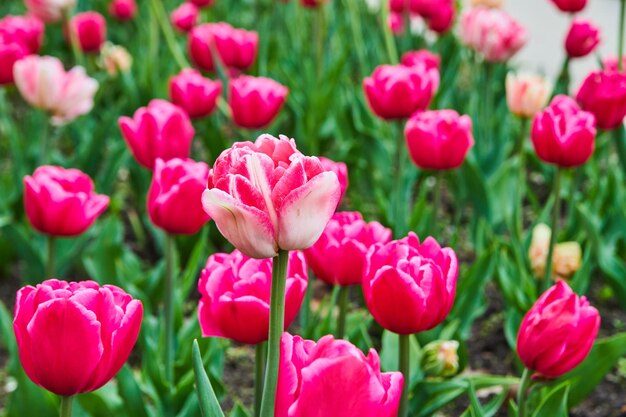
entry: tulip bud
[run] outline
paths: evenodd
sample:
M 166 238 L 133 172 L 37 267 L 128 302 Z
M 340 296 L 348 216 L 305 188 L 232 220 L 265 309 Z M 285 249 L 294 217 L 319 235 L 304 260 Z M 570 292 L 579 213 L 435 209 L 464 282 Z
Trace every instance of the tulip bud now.
M 553 275 L 555 280 L 571 278 L 580 268 L 582 260 L 582 250 L 578 242 L 563 242 L 555 245 L 553 256 Z M 536 277 L 542 279 L 545 275 L 545 271 L 551 235 L 551 230 L 547 225 L 539 223 L 533 230 L 531 244 L 529 250 L 529 257 L 532 270 Z
M 576 99 L 581 105 L 584 110 L 593 113 L 598 127 L 602 129 L 611 130 L 619 126 L 623 121 L 626 116 L 626 73 L 608 70 L 601 71 L 593 71 L 584 80 L 576 95 Z
M 58 22 L 66 13 L 74 8 L 76 4 L 76 0 L 24 0 L 24 3 L 30 14 L 46 23 L 51 23 Z
M 592 307 L 584 296 L 579 298 L 564 281 L 558 281 L 555 285 L 545 292 L 536 302 L 523 319 L 517 337 L 517 353 L 526 367 L 538 373 L 538 375 L 547 378 L 557 378 L 575 368 L 585 359 L 592 347 L 600 326 L 600 317 L 598 311 Z
M 128 51 L 122 46 L 116 45 L 106 42 L 101 50 L 100 65 L 109 75 L 113 77 L 120 73 L 125 73 L 131 70 L 133 61 L 132 57 Z
M 388 25 L 390 32 L 396 36 L 400 36 L 404 33 L 405 29 L 404 24 L 404 18 L 401 13 L 391 12 L 388 17 Z
M 454 21 L 456 11 L 455 8 L 454 2 L 449 0 L 441 2 L 426 14 L 422 14 L 427 23 L 429 29 L 437 33 L 442 34 L 446 32 L 451 28 Z
M 587 3 L 587 0 L 551 0 L 553 4 L 555 4 L 561 11 L 565 12 L 574 13 L 579 12 L 584 9 Z
M 573 20 L 566 36 L 565 47 L 568 56 L 574 58 L 583 57 L 591 53 L 597 46 L 600 42 L 600 32 L 598 27 L 588 20 L 584 19 L 576 19 Z
M 551 228 L 545 224 L 541 223 L 533 227 L 531 242 L 528 254 L 532 270 L 535 276 L 542 279 L 545 275 L 545 268 L 550 244 L 551 234 Z
M 169 94 L 172 102 L 185 110 L 190 117 L 195 118 L 204 117 L 209 115 L 216 108 L 217 102 L 222 90 L 221 82 L 212 80 L 204 77 L 197 71 L 192 69 L 183 69 L 179 74 L 171 78 L 169 84 Z
M 184 2 L 177 8 L 171 12 L 170 19 L 173 26 L 182 32 L 187 32 L 191 30 L 196 24 L 198 17 L 199 11 L 197 6 L 190 2 Z
M 69 25 L 69 30 L 73 31 L 79 46 L 82 51 L 88 53 L 94 53 L 99 52 L 106 39 L 106 21 L 102 15 L 96 12 L 85 12 L 74 15 L 71 19 Z M 71 36 L 67 33 L 66 38 L 71 43 Z
M 271 123 L 277 116 L 285 101 L 288 93 L 288 88 L 269 78 L 242 75 L 230 81 L 229 86 L 229 104 L 232 111 L 233 120 L 236 125 L 243 128 L 252 129 L 260 129 L 265 127 Z
M 0 85 L 12 84 L 14 81 L 14 64 L 28 55 L 28 52 L 24 46 L 20 43 L 13 42 L 9 43 L 4 43 L 0 37 Z
M 526 118 L 531 118 L 538 112 L 543 109 L 547 102 L 550 95 L 550 86 L 547 80 L 540 76 L 525 73 L 517 74 L 509 72 L 506 78 L 506 96 L 509 109 L 515 115 Z
M 258 33 L 253 31 L 249 31 L 233 28 L 230 24 L 223 22 L 217 23 L 209 23 L 198 25 L 191 30 L 188 36 L 188 47 L 191 58 L 195 64 L 203 70 L 212 71 L 216 70 L 216 65 L 213 61 L 213 53 L 217 54 L 225 66 L 242 70 L 248 69 L 254 62 L 256 58 L 258 46 Z
M 578 242 L 566 242 L 555 245 L 553 256 L 553 269 L 555 278 L 568 279 L 570 278 L 580 269 L 582 261 L 582 250 Z
M 609 56 L 605 58 L 604 58 L 602 62 L 603 69 L 607 71 L 618 71 L 618 60 L 616 56 Z M 623 57 L 622 58 L 622 71 L 623 73 L 626 68 L 626 56 L 625 56 Z
M 109 6 L 109 14 L 115 19 L 122 21 L 126 21 L 131 20 L 135 17 L 137 10 L 136 0 L 112 0 Z
M 422 351 L 421 368 L 427 375 L 435 377 L 449 377 L 453 376 L 458 372 L 459 366 L 458 350 L 459 346 L 459 342 L 454 340 L 449 341 L 435 341 L 427 344 Z
M 402 55 L 401 61 L 402 65 L 413 67 L 418 67 L 422 66 L 427 70 L 435 69 L 439 73 L 441 59 L 438 55 L 426 49 L 421 49 L 423 50 L 409 51 Z
M 197 7 L 199 8 L 203 8 L 212 6 L 214 4 L 214 0 L 188 0 Z

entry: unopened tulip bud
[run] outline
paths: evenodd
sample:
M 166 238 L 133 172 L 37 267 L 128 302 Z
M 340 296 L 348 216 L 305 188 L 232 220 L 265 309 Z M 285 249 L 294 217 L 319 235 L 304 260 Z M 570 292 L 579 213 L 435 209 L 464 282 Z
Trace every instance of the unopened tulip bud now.
M 531 244 L 530 246 L 528 255 L 530 260 L 531 268 L 535 276 L 543 279 L 545 272 L 545 266 L 550 245 L 551 231 L 550 227 L 545 224 L 541 223 L 536 225 L 532 232 Z
M 470 4 L 474 7 L 482 6 L 492 8 L 501 8 L 503 4 L 503 0 L 472 0 Z
M 133 59 L 129 52 L 122 46 L 106 43 L 101 50 L 100 64 L 110 76 L 115 76 L 120 73 L 125 73 L 129 71 L 132 66 Z
M 442 377 L 450 377 L 456 374 L 459 369 L 459 362 L 458 351 L 459 345 L 458 341 L 453 340 L 449 341 L 435 341 L 428 344 L 424 347 L 422 352 L 421 367 L 424 372 L 429 376 Z
M 574 58 L 583 57 L 593 52 L 600 42 L 600 29 L 590 21 L 586 19 L 574 19 L 566 36 L 565 47 L 568 56 Z
M 550 86 L 547 80 L 543 77 L 531 74 L 518 74 L 508 73 L 506 79 L 506 94 L 507 102 L 510 112 L 521 117 L 530 118 L 543 109 L 547 102 L 550 95 Z
M 569 279 L 580 269 L 582 261 L 582 250 L 580 244 L 577 242 L 565 242 L 556 245 L 554 250 L 553 259 L 553 269 L 555 278 Z

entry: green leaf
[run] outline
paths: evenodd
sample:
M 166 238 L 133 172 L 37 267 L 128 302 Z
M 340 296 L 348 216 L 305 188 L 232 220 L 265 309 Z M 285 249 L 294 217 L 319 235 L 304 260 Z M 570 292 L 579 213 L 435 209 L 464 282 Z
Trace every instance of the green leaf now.
M 143 394 L 138 384 L 135 379 L 132 371 L 128 365 L 125 365 L 118 373 L 116 378 L 118 383 L 119 394 L 122 399 L 124 404 L 124 408 L 127 412 L 129 416 L 136 417 L 149 417 L 147 412 Z
M 229 417 L 251 417 L 251 413 L 239 402 L 236 402 L 234 406 L 229 415 Z
M 194 371 L 196 378 L 196 388 L 201 412 L 203 417 L 224 417 L 224 414 L 216 397 L 203 365 L 202 359 L 197 340 L 193 341 L 192 356 Z
M 399 365 L 398 362 L 399 340 L 398 334 L 385 330 L 382 336 L 382 347 L 380 352 L 381 368 L 386 371 L 396 371 Z M 420 380 L 423 378 L 423 374 L 419 365 L 421 358 L 421 350 L 418 342 L 414 335 L 410 335 L 410 350 L 411 372 L 410 378 L 412 387 Z
M 544 396 L 540 404 L 532 415 L 532 417 L 567 417 L 568 415 L 567 409 L 568 401 L 568 395 L 570 387 L 569 382 L 563 382 L 550 391 L 546 396 Z

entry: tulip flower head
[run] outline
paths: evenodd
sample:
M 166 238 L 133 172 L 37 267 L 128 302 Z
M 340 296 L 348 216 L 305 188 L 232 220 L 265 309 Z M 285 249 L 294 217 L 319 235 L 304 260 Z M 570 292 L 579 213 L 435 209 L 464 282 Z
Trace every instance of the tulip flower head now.
M 194 4 L 190 2 L 185 2 L 171 12 L 170 17 L 171 22 L 175 28 L 182 32 L 188 32 L 196 25 L 199 13 L 198 7 Z
M 587 0 L 551 0 L 554 5 L 558 7 L 561 11 L 569 13 L 574 13 L 582 11 L 585 7 L 587 3 Z
M 368 253 L 362 285 L 364 297 L 369 311 L 382 327 L 399 334 L 411 334 L 431 329 L 441 323 L 448 314 L 454 302 L 458 272 L 458 264 L 455 252 L 450 248 L 443 248 L 430 236 L 422 244 L 412 231 L 407 237 L 374 247 Z
M 67 396 L 94 391 L 109 382 L 126 362 L 138 337 L 143 315 L 143 304 L 112 284 L 101 286 L 94 281 L 68 282 L 51 279 L 35 286 L 25 286 L 17 292 L 13 325 L 21 362 L 25 372 L 34 383 L 60 396 Z
M 600 29 L 587 19 L 574 19 L 566 36 L 565 47 L 568 56 L 574 58 L 587 56 L 589 54 L 597 47 L 600 42 Z
M 188 45 L 189 53 L 194 63 L 200 68 L 207 71 L 214 71 L 216 67 L 213 54 L 217 54 L 223 65 L 227 67 L 243 70 L 248 69 L 254 62 L 256 58 L 258 46 L 258 34 L 257 32 L 234 28 L 230 24 L 223 22 L 217 23 L 207 23 L 196 26 L 190 32 L 188 38 Z
M 270 299 L 273 259 L 251 259 L 236 249 L 230 254 L 218 253 L 209 257 L 205 268 L 202 272 L 198 286 L 201 296 L 198 309 L 198 316 L 203 336 L 228 338 L 244 344 L 257 344 L 268 340 L 270 312 Z M 307 286 L 307 267 L 302 252 L 294 251 L 289 254 L 286 280 L 285 303 L 285 329 L 292 323 L 300 308 Z
M 553 276 L 555 280 L 563 279 L 565 280 L 569 279 L 580 269 L 582 262 L 582 250 L 579 242 L 563 242 L 555 245 L 552 259 Z M 544 278 L 546 265 L 550 242 L 551 232 L 550 227 L 542 223 L 533 228 L 531 243 L 528 254 L 533 272 L 537 278 Z
M 593 113 L 598 127 L 602 129 L 610 130 L 614 129 L 622 124 L 626 115 L 626 73 L 609 70 L 598 70 L 590 73 L 583 82 L 576 95 L 576 99 L 584 110 Z
M 73 9 L 76 4 L 76 0 L 24 0 L 24 3 L 29 13 L 42 21 L 46 23 L 52 23 L 60 21 L 64 15 Z
M 348 173 L 347 165 L 343 162 L 336 162 L 328 158 L 324 157 L 318 157 L 325 171 L 331 171 L 336 174 L 340 184 L 341 191 L 341 195 L 340 202 L 343 200 L 349 184 Z
M 137 12 L 137 5 L 135 0 L 111 0 L 108 10 L 110 15 L 115 19 L 121 21 L 125 21 L 132 20 L 135 16 Z
M 545 292 L 527 313 L 522 321 L 517 338 L 517 353 L 526 367 L 534 371 L 540 376 L 547 378 L 557 378 L 575 368 L 586 358 L 592 347 L 600 326 L 600 317 L 598 311 L 592 307 L 584 296 L 578 297 L 564 281 L 558 281 L 555 285 Z
M 263 128 L 270 124 L 276 117 L 284 104 L 289 91 L 287 87 L 270 78 L 242 75 L 230 81 L 229 86 L 229 103 L 232 113 L 233 120 L 236 125 L 243 128 L 252 129 L 258 129 Z
M 17 43 L 22 45 L 29 54 L 36 54 L 40 49 L 43 41 L 44 31 L 45 28 L 43 22 L 34 16 L 18 16 L 8 15 L 0 19 L 0 44 L 10 44 Z
M 204 191 L 202 198 L 204 209 L 215 222 L 219 230 L 235 247 L 248 256 L 255 258 L 275 257 L 279 250 L 297 250 L 309 248 L 316 242 L 336 209 L 341 195 L 340 185 L 335 172 L 325 171 L 318 158 L 305 156 L 296 149 L 295 141 L 284 136 L 277 138 L 270 135 L 262 135 L 254 142 L 237 142 L 218 157 L 209 175 L 208 189 Z
M 133 59 L 128 50 L 121 46 L 107 42 L 102 46 L 99 64 L 110 76 L 114 77 L 121 73 L 129 72 L 132 66 Z
M 106 19 L 99 13 L 91 11 L 89 12 L 79 13 L 71 17 L 67 31 L 72 31 L 76 39 L 81 50 L 87 53 L 98 53 L 106 40 Z M 72 37 L 66 33 L 67 42 L 71 42 Z
M 515 74 L 509 71 L 506 78 L 506 96 L 509 109 L 512 113 L 520 117 L 529 118 L 533 117 L 536 113 L 543 109 L 549 98 L 551 89 L 548 81 L 543 77 L 537 75 L 526 73 Z
M 186 111 L 189 116 L 193 118 L 204 117 L 213 112 L 217 105 L 217 101 L 222 91 L 222 86 L 220 81 L 216 81 L 203 77 L 197 70 L 187 68 L 183 70 L 177 75 L 171 78 L 169 84 L 169 94 L 173 103 L 179 106 Z

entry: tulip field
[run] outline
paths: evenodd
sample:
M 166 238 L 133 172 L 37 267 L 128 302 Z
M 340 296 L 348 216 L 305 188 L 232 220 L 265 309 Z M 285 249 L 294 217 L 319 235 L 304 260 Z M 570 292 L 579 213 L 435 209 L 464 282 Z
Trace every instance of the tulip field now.
M 542 0 L 569 23 L 559 50 L 546 50 L 544 55 L 561 62 L 557 76 L 545 76 L 542 66 L 518 57 L 530 40 L 547 34 L 529 30 L 502 3 L 516 0 L 2 0 L 0 10 L 0 416 L 13 417 L 617 417 L 626 415 L 626 24 L 626 0 L 609 1 L 614 25 L 588 19 L 588 0 Z M 595 57 L 595 67 L 579 79 L 574 70 L 582 57 Z M 606 39 L 616 40 L 614 52 L 599 51 Z

